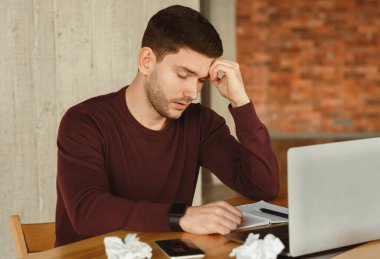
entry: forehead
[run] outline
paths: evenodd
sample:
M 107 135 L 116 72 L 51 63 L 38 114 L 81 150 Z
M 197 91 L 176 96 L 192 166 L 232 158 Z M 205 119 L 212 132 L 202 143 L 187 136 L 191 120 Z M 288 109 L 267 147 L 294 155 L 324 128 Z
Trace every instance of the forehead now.
M 187 70 L 195 72 L 199 76 L 207 76 L 210 67 L 214 59 L 187 48 L 181 48 L 177 53 L 167 54 L 160 63 L 163 65 L 167 65 L 171 67 L 181 69 L 185 68 Z

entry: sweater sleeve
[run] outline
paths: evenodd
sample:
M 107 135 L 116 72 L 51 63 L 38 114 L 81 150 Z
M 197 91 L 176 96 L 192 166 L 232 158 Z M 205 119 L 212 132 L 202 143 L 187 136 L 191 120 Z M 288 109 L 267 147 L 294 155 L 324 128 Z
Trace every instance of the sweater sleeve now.
M 57 177 L 58 191 L 62 196 L 67 213 L 72 225 L 77 233 L 83 235 L 96 235 L 120 229 L 146 231 L 170 231 L 169 220 L 167 213 L 171 204 L 156 203 L 143 201 L 135 201 L 113 195 L 111 185 L 106 168 L 106 163 L 104 158 L 105 148 L 104 138 L 101 129 L 95 120 L 87 113 L 77 111 L 69 110 L 62 119 L 59 130 L 57 143 L 58 147 L 58 173 Z
M 278 166 L 276 158 L 271 148 L 269 135 L 266 127 L 259 119 L 256 113 L 252 102 L 236 108 L 229 107 L 235 123 L 237 135 L 239 142 L 232 136 L 223 118 L 214 113 L 210 110 L 206 110 L 203 121 L 210 122 L 203 125 L 202 130 L 201 150 L 200 154 L 201 158 L 201 164 L 212 172 L 225 184 L 236 191 L 250 198 L 257 200 L 270 200 L 277 196 L 279 189 L 279 181 Z

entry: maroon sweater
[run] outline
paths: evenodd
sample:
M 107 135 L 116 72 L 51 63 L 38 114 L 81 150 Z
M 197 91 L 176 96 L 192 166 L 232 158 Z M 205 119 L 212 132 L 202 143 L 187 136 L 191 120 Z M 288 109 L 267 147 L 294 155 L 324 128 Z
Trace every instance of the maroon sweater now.
M 277 161 L 271 149 L 269 137 L 266 127 L 261 123 L 256 114 L 252 103 L 236 108 L 229 107 L 236 125 L 237 135 L 241 144 L 231 135 L 224 119 L 210 109 L 199 104 L 191 104 L 178 120 L 169 120 L 163 130 L 155 131 L 144 127 L 132 116 L 125 102 L 125 87 L 117 92 L 87 100 L 69 109 L 64 116 L 61 122 L 58 135 L 58 160 L 56 226 L 56 246 L 65 244 L 104 233 L 120 229 L 135 231 L 170 231 L 168 211 L 173 202 L 179 202 L 191 205 L 200 166 L 207 168 L 211 171 L 224 183 L 238 192 L 253 199 L 271 199 L 276 196 L 279 188 Z

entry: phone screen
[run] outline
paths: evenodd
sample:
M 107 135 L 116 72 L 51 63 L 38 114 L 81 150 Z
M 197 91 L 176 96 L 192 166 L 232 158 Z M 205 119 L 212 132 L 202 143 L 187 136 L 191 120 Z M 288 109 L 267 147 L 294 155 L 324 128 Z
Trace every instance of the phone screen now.
M 192 244 L 190 240 L 174 239 L 170 240 L 159 240 L 155 241 L 156 245 L 160 248 L 162 252 L 170 258 L 202 258 L 206 255 L 205 254 L 202 250 L 198 248 L 193 244 Z

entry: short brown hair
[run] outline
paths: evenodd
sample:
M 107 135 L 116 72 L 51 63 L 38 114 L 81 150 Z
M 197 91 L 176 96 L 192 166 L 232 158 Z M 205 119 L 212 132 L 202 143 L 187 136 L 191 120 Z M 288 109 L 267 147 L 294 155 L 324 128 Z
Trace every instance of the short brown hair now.
M 157 12 L 150 20 L 144 33 L 142 41 L 142 47 L 150 47 L 157 57 L 158 62 L 162 60 L 166 54 L 178 52 L 181 47 L 186 47 L 212 58 L 220 57 L 223 53 L 223 48 L 221 40 L 216 30 L 210 22 L 200 13 L 188 7 L 177 5 L 173 5 Z

